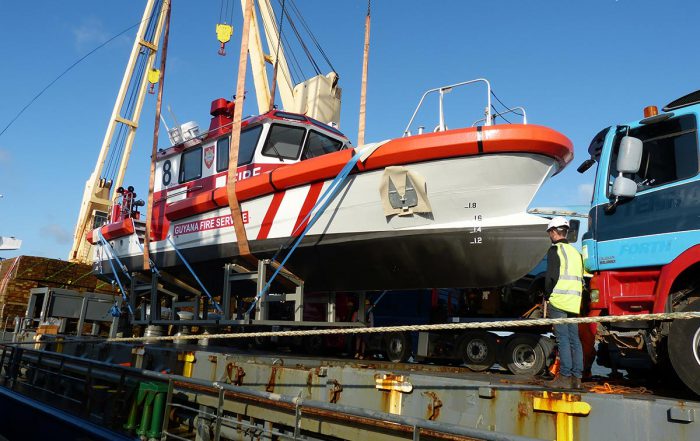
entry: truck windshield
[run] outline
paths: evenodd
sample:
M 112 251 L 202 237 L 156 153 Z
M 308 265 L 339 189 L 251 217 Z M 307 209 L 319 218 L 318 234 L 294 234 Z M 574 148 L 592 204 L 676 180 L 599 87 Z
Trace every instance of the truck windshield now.
M 638 172 L 629 177 L 637 183 L 638 191 L 642 191 L 665 184 L 686 179 L 695 176 L 699 170 L 697 130 L 697 123 L 694 115 L 685 115 L 680 117 L 652 124 L 646 125 L 630 130 L 629 135 L 641 139 L 643 143 L 643 150 L 640 168 Z M 614 141 L 615 145 L 611 158 L 609 176 L 608 195 L 611 194 L 612 184 L 618 173 L 616 165 L 620 139 L 626 134 L 622 132 L 616 136 Z

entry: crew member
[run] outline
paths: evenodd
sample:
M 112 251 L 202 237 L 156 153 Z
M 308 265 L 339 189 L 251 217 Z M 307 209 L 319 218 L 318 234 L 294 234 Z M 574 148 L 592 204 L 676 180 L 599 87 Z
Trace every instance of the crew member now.
M 547 231 L 553 244 L 547 255 L 547 270 L 545 280 L 545 298 L 548 302 L 547 315 L 551 318 L 577 317 L 580 312 L 583 287 L 583 264 L 581 255 L 566 239 L 569 228 L 569 221 L 562 217 L 554 217 L 548 225 Z M 554 329 L 559 348 L 560 368 L 559 374 L 551 381 L 547 382 L 548 386 L 555 388 L 569 388 L 580 389 L 583 366 L 583 359 L 582 348 L 577 324 L 554 325 Z

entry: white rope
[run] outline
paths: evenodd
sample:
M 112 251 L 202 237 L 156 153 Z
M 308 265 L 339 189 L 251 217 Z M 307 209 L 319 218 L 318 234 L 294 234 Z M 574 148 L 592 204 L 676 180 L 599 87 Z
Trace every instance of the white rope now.
M 545 326 L 563 324 L 604 323 L 638 321 L 659 321 L 700 319 L 700 312 L 675 312 L 671 313 L 643 314 L 635 315 L 562 318 L 524 319 L 481 322 L 453 323 L 397 326 L 299 330 L 254 332 L 248 333 L 229 333 L 171 336 L 136 337 L 121 337 L 105 339 L 106 342 L 144 342 L 210 339 L 233 339 L 267 337 L 299 337 L 317 335 L 339 335 L 402 332 L 450 330 L 485 329 Z M 182 325 L 186 325 L 186 321 L 182 321 Z M 332 322 L 327 325 L 332 327 Z

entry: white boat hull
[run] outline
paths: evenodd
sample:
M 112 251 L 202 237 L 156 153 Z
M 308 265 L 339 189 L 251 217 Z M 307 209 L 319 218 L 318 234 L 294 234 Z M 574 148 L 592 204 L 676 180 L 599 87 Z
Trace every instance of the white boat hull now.
M 461 157 L 410 164 L 405 167 L 424 178 L 431 212 L 405 216 L 385 216 L 379 189 L 383 178 L 383 169 L 353 174 L 306 235 L 286 266 L 305 280 L 308 290 L 394 289 L 436 287 L 481 287 L 502 285 L 522 277 L 542 259 L 549 245 L 542 218 L 525 213 L 540 185 L 554 172 L 555 160 L 547 156 L 527 153 L 497 154 Z M 241 203 L 246 231 L 253 254 L 260 258 L 270 257 L 301 232 L 300 221 L 331 183 L 327 180 L 324 184 L 305 185 L 285 190 L 281 196 L 267 195 Z M 168 226 L 171 239 L 194 267 L 200 277 L 215 285 L 220 282 L 221 266 L 237 256 L 236 237 L 229 220 L 230 210 L 226 207 L 173 222 Z M 110 241 L 117 255 L 130 269 L 139 270 L 142 264 L 142 254 L 136 234 Z M 167 239 L 150 244 L 151 257 L 159 268 L 178 268 L 183 265 Z M 103 271 L 110 272 L 110 267 L 103 251 L 96 254 Z

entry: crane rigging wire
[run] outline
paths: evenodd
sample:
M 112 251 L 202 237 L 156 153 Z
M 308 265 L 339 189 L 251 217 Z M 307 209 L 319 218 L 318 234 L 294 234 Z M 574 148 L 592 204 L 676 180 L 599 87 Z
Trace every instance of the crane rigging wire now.
M 275 57 L 274 62 L 273 73 L 273 77 L 272 82 L 270 103 L 269 107 L 271 111 L 275 106 L 276 85 L 278 72 L 279 60 L 279 54 L 281 46 L 281 34 L 283 29 L 284 19 L 285 4 L 285 0 L 282 0 L 281 6 L 282 10 L 280 14 L 279 23 L 277 27 L 278 31 L 277 40 L 277 45 Z
M 329 66 L 333 72 L 337 72 L 336 71 L 325 51 L 323 49 L 315 35 L 310 28 L 293 0 L 289 0 L 292 7 L 300 22 L 311 38 L 314 44 L 317 49 Z M 369 2 L 368 4 L 368 12 L 369 10 Z
M 286 51 L 291 54 L 292 57 L 298 65 L 298 62 L 290 44 L 288 39 L 286 38 L 286 34 L 278 32 L 278 36 L 282 36 L 284 38 L 285 42 Z M 292 88 L 298 81 L 296 77 L 295 79 L 290 71 L 288 76 L 284 70 L 282 71 L 285 75 L 285 79 Z M 260 10 L 261 14 L 266 13 L 269 19 L 273 22 L 275 21 L 275 16 L 271 6 L 268 2 L 268 6 L 265 11 Z M 302 79 L 304 77 L 302 71 Z M 292 78 L 289 77 L 292 76 Z

